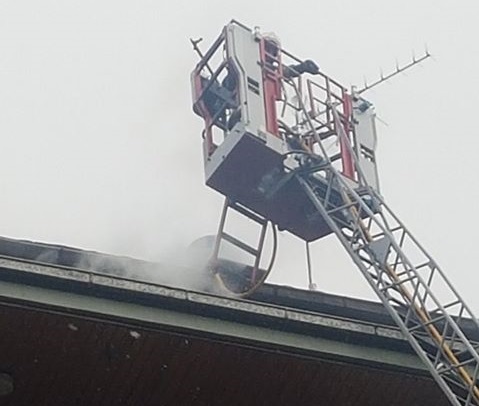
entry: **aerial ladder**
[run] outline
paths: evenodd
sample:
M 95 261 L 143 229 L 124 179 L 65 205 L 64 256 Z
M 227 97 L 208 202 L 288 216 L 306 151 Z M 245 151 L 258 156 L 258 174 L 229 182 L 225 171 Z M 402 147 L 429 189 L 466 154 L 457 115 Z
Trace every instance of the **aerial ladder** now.
M 193 110 L 204 119 L 203 144 L 206 184 L 226 197 L 210 265 L 226 289 L 239 296 L 247 296 L 263 283 L 272 267 L 273 260 L 265 269 L 261 268 L 261 260 L 268 226 L 272 228 L 274 237 L 273 257 L 276 250 L 276 229 L 287 230 L 308 243 L 334 233 L 453 406 L 479 405 L 479 343 L 472 340 L 470 336 L 479 336 L 479 322 L 435 261 L 388 206 L 380 192 L 375 153 L 376 145 L 375 113 L 373 105 L 361 96 L 364 90 L 348 89 L 322 72 L 313 61 L 300 59 L 282 48 L 279 40 L 273 34 L 264 34 L 233 20 L 223 28 L 220 35 L 206 52 L 201 51 L 199 41 L 191 41 L 201 59 L 192 72 Z M 225 231 L 228 210 L 234 210 L 260 226 L 258 245 L 253 247 Z M 220 245 L 226 241 L 243 250 L 253 257 L 252 264 L 239 270 L 219 257 Z M 243 278 L 240 283 L 230 275 L 239 271 Z

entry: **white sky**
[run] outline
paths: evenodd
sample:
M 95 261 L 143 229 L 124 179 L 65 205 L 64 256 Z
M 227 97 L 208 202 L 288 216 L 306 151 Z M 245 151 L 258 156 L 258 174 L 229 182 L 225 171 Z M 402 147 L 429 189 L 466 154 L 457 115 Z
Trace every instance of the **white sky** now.
M 479 197 L 478 170 L 477 90 L 479 86 L 479 58 L 476 53 L 479 30 L 477 22 L 479 7 L 476 1 L 431 1 L 397 2 L 373 0 L 353 1 L 215 1 L 85 0 L 6 0 L 0 2 L 0 191 L 1 235 L 56 243 L 155 260 L 182 256 L 191 240 L 215 232 L 222 202 L 221 196 L 204 186 L 200 134 L 202 121 L 192 113 L 189 74 L 197 60 L 188 38 L 203 36 L 207 45 L 217 36 L 223 25 L 233 18 L 279 36 L 285 48 L 299 56 L 314 59 L 325 73 L 348 85 L 378 78 L 380 67 L 386 73 L 393 69 L 397 58 L 400 64 L 409 63 L 413 49 L 419 57 L 426 42 L 435 58 L 367 94 L 387 126 L 379 124 L 379 167 L 383 193 L 390 205 L 437 260 L 474 310 L 479 313 L 477 262 L 477 202 Z M 369 298 L 374 297 L 336 241 L 318 241 L 314 246 L 315 280 L 321 290 Z M 302 286 L 306 284 L 303 245 L 292 237 L 281 235 L 279 262 L 271 278 L 272 282 Z

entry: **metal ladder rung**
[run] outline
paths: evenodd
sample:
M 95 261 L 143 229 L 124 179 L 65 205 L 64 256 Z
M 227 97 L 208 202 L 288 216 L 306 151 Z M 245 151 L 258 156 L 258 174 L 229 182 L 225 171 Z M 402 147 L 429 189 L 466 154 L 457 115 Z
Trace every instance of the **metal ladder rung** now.
M 459 300 L 455 300 L 447 304 L 442 306 L 442 309 L 438 307 L 433 310 L 430 310 L 430 313 L 435 313 L 449 308 L 461 303 L 461 301 Z
M 473 358 L 469 358 L 468 360 L 455 364 L 450 364 L 446 367 L 445 365 L 443 368 L 438 369 L 438 372 L 442 374 L 445 373 L 452 371 L 455 369 L 466 366 L 474 362 L 476 360 Z
M 229 234 L 225 232 L 224 231 L 221 235 L 221 239 L 222 238 L 241 249 L 256 257 L 259 253 L 258 250 L 243 242 Z
M 464 366 L 466 366 L 475 362 L 476 360 L 472 357 L 468 359 L 457 364 L 451 364 L 451 367 L 456 368 Z
M 417 271 L 425 267 L 426 266 L 430 265 L 430 261 L 428 261 L 420 264 L 421 265 L 414 266 L 414 269 L 413 269 L 409 268 L 396 274 L 398 275 L 396 276 L 400 277 L 406 274 L 408 274 L 415 271 L 413 270 L 415 269 Z M 396 261 L 398 262 L 394 265 L 403 265 L 403 261 L 399 260 L 401 261 Z
M 385 234 L 384 232 L 380 232 L 380 233 L 372 235 L 371 237 L 374 241 L 375 240 L 379 237 L 383 237 Z M 399 226 L 394 227 L 389 230 L 388 230 L 391 234 L 399 230 L 403 229 L 403 227 L 398 225 Z
M 434 323 L 438 322 L 444 319 L 446 317 L 443 313 L 441 316 L 429 319 L 427 322 L 421 322 L 419 325 L 412 328 L 408 329 L 409 332 L 414 332 L 420 329 L 421 328 L 426 328 L 431 325 L 434 325 Z
M 414 275 L 410 277 L 400 281 L 389 284 L 385 287 L 384 288 L 380 288 L 381 291 L 386 291 L 390 289 L 393 289 L 413 280 L 418 279 L 418 275 Z
M 396 298 L 392 297 L 389 297 L 389 301 L 390 301 L 400 307 L 405 307 L 406 305 L 405 303 L 401 301 Z
M 262 225 L 266 224 L 267 220 L 261 217 L 255 213 L 237 203 L 234 203 L 230 202 L 229 207 L 230 207 L 238 212 Z
M 461 303 L 461 301 L 459 300 L 455 300 L 443 306 L 441 307 L 443 308 L 437 307 L 431 310 L 427 310 L 430 315 L 440 315 L 444 316 L 445 314 L 446 313 L 442 311 Z
M 398 278 L 399 278 L 403 276 L 411 273 L 412 271 L 413 273 L 412 269 L 408 268 L 396 274 Z M 395 266 L 399 265 L 403 265 L 403 263 L 402 261 L 398 261 L 393 265 Z
M 455 356 L 459 358 L 460 357 L 465 354 L 471 354 L 471 352 L 467 347 L 459 351 L 456 351 L 454 352 Z M 477 344 L 475 347 L 473 344 L 473 347 L 476 351 L 477 353 Z M 473 356 L 472 359 L 474 359 Z
M 353 202 L 352 203 L 348 203 L 348 204 L 336 207 L 333 209 L 327 211 L 328 214 L 330 215 L 342 210 L 349 209 L 347 208 L 353 207 L 357 205 L 357 203 Z

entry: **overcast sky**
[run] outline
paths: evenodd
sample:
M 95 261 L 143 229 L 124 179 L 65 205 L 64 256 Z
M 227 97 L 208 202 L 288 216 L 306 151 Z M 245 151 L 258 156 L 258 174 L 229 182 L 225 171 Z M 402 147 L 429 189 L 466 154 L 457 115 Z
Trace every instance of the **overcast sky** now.
M 189 74 L 197 60 L 188 39 L 203 36 L 205 45 L 212 41 L 231 17 L 277 35 L 286 49 L 301 57 L 314 59 L 323 71 L 348 86 L 377 79 L 381 68 L 387 74 L 395 65 L 409 63 L 413 50 L 420 57 L 426 43 L 434 58 L 366 94 L 375 105 L 378 116 L 389 125 L 378 124 L 379 139 L 378 158 L 382 190 L 387 202 L 432 254 L 475 311 L 479 314 L 477 243 L 479 186 L 477 180 L 479 58 L 477 51 L 479 5 L 474 1 L 309 1 L 288 2 L 243 0 L 235 1 L 67 0 L 0 0 L 0 191 L 1 235 L 67 245 L 154 260 L 166 260 L 183 255 L 191 240 L 215 232 L 223 199 L 204 185 L 200 134 L 203 122 L 192 113 Z M 315 282 L 322 291 L 372 298 L 371 291 L 334 239 L 314 243 Z M 282 233 L 278 265 L 270 278 L 272 282 L 306 287 L 306 272 L 302 242 Z

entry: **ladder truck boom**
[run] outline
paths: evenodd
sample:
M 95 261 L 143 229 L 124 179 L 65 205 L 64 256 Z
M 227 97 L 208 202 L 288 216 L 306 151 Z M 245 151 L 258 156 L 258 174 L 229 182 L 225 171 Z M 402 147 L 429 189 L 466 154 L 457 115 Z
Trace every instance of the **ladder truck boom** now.
M 362 97 L 362 91 L 349 90 L 322 72 L 313 61 L 300 59 L 283 49 L 276 36 L 259 33 L 234 20 L 226 25 L 213 45 L 203 55 L 195 40 L 194 45 L 201 58 L 192 74 L 193 110 L 204 119 L 203 140 L 206 184 L 227 197 L 210 266 L 226 288 L 238 295 L 248 295 L 265 280 L 272 266 L 262 269 L 260 262 L 268 224 L 290 232 L 308 243 L 334 233 L 453 406 L 479 405 L 479 343 L 472 341 L 463 328 L 465 321 L 479 334 L 479 322 L 438 265 L 389 207 L 380 193 L 375 153 L 376 143 L 375 113 L 372 104 Z M 235 285 L 221 268 L 218 248 L 225 240 L 253 256 L 253 264 L 242 268 L 243 282 Z M 258 246 L 253 248 L 225 231 L 227 213 L 231 208 L 262 226 Z

